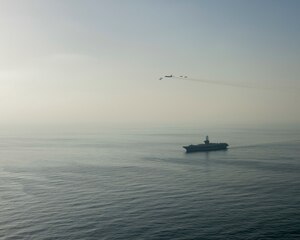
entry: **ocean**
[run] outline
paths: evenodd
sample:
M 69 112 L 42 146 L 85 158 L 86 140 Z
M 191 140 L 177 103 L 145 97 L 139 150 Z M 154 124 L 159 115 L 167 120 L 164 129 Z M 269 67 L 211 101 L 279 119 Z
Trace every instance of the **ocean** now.
M 174 240 L 213 239 L 300 239 L 300 130 L 272 129 L 219 128 L 205 129 L 179 128 L 166 128 L 148 129 L 115 129 L 84 133 L 18 134 L 0 134 L 0 239 L 98 239 L 153 240 L 170 239 Z M 227 142 L 230 146 L 227 151 L 203 152 L 186 154 L 181 146 L 202 142 L 207 134 L 212 142 Z

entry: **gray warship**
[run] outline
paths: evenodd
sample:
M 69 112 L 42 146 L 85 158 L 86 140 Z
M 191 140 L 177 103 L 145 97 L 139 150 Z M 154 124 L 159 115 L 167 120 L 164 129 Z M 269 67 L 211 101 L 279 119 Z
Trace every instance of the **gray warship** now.
M 205 139 L 204 144 L 191 145 L 187 146 L 183 146 L 184 150 L 185 148 L 187 153 L 194 152 L 198 152 L 222 150 L 226 150 L 229 145 L 226 143 L 210 143 L 209 138 L 210 137 L 206 136 L 206 141 Z

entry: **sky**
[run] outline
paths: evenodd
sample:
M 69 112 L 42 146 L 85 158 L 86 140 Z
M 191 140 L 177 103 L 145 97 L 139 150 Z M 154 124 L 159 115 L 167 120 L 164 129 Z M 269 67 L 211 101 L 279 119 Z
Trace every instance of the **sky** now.
M 1 111 L 0 128 L 66 126 L 80 127 L 89 126 L 124 126 L 163 125 L 170 126 L 239 125 L 275 125 L 300 126 L 300 2 L 291 0 L 284 1 L 270 0 L 261 1 L 219 0 L 200 1 L 154 0 L 104 0 L 29 0 L 25 1 L 13 0 L 0 0 L 0 27 L 1 31 L 0 46 L 0 107 Z M 180 79 L 158 79 L 166 74 L 187 75 L 194 79 L 204 79 L 205 83 Z M 211 85 L 209 81 L 221 83 Z

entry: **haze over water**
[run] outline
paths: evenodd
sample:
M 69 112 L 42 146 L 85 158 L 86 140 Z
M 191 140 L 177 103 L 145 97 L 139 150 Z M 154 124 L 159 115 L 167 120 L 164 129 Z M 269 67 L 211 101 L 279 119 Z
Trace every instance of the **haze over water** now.
M 0 141 L 1 156 L 0 165 L 0 210 L 0 238 L 7 239 L 237 239 L 299 239 L 300 165 L 300 132 L 274 129 L 266 131 L 259 129 L 204 129 L 172 128 L 170 129 L 149 129 L 109 130 L 91 134 L 1 136 Z M 181 145 L 200 142 L 209 130 L 212 140 L 226 140 L 230 145 L 230 150 L 205 153 L 185 154 Z
M 0 239 L 141 239 L 150 240 L 171 239 L 177 240 L 202 239 L 299 239 L 300 209 L 300 109 L 300 47 L 300 2 L 295 0 L 242 1 L 238 0 L 194 1 L 88 0 L 55 0 L 35 1 L 1 0 L 0 5 L 0 201 Z M 202 142 L 207 134 L 213 142 L 227 142 L 230 146 L 229 150 L 205 153 L 185 154 L 182 146 Z

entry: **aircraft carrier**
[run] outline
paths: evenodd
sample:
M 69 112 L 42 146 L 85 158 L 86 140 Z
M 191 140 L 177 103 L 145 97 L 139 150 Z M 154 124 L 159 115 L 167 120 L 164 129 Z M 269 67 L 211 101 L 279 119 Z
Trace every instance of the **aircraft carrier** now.
M 226 150 L 229 145 L 226 143 L 210 143 L 209 138 L 210 137 L 206 136 L 206 141 L 205 139 L 204 144 L 191 145 L 187 146 L 183 146 L 184 150 L 185 148 L 187 153 L 194 152 L 202 152 L 211 151 L 222 150 Z

